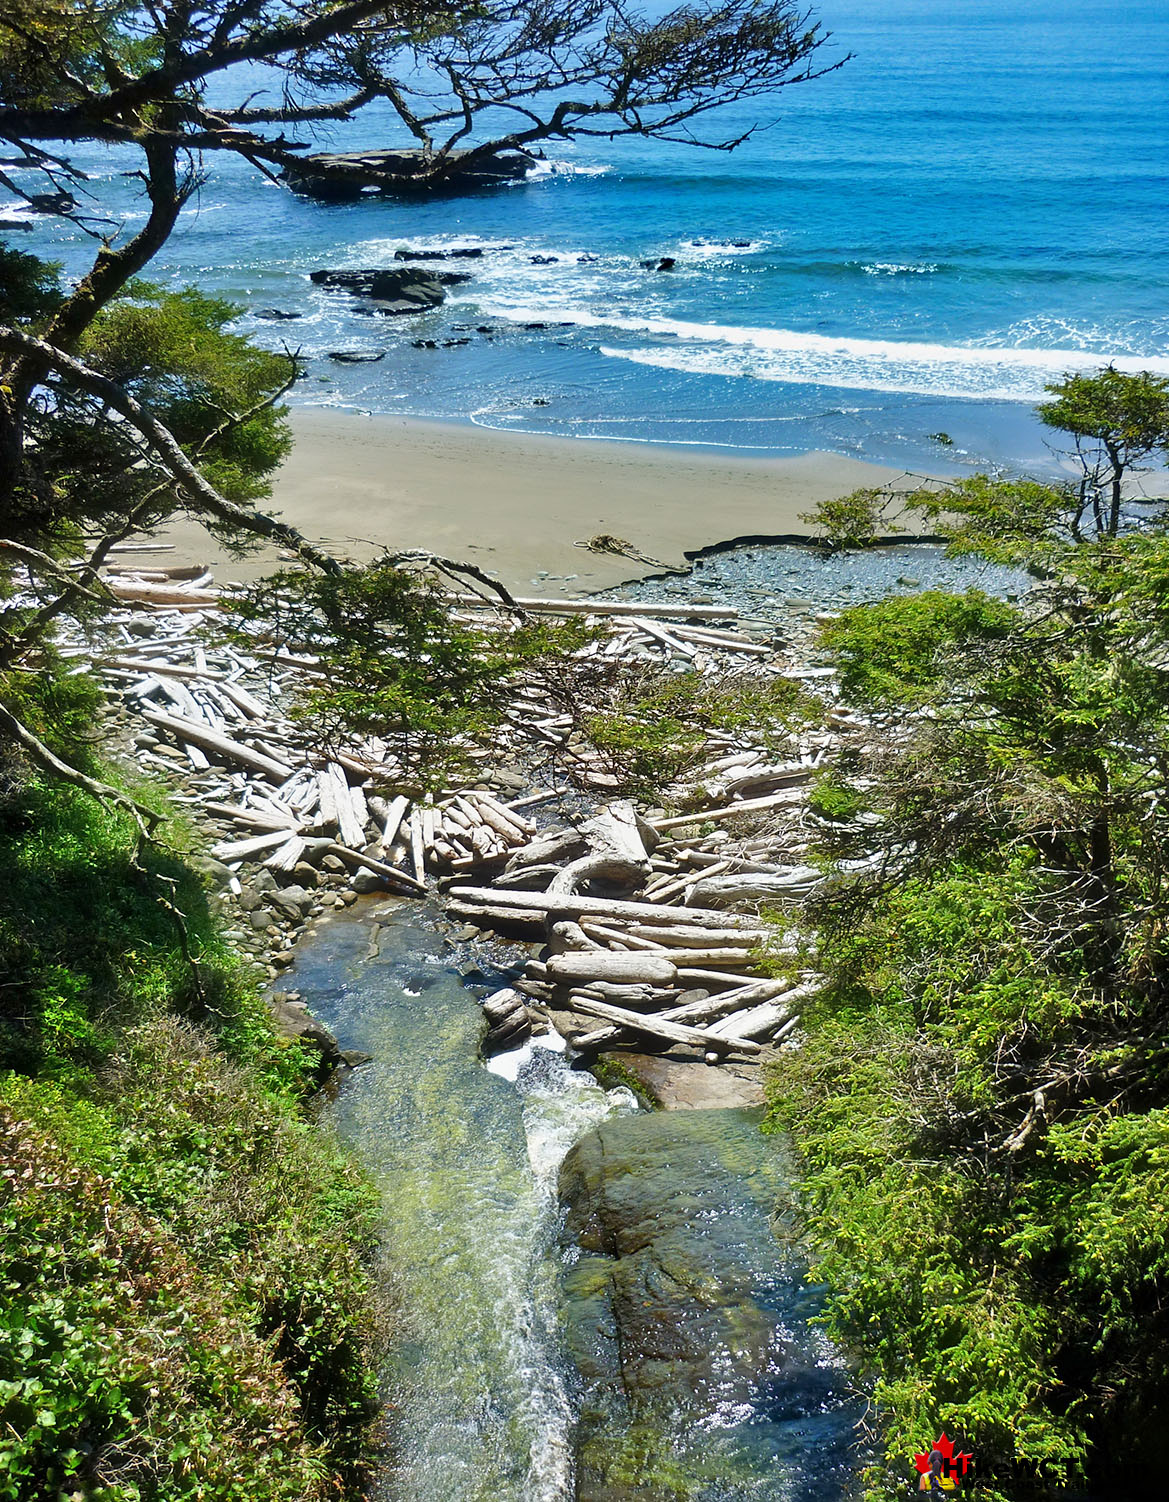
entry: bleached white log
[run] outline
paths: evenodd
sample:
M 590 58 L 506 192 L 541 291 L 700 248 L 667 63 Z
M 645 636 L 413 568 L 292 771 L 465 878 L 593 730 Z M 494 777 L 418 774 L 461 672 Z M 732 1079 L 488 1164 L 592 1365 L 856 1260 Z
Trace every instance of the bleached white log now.
M 145 719 L 183 739 L 191 741 L 209 751 L 282 782 L 292 774 L 292 768 L 270 756 L 231 739 L 210 728 L 164 712 L 144 710 Z
M 659 1014 L 664 1021 L 692 1024 L 703 1023 L 740 1008 L 747 1002 L 757 1002 L 781 995 L 788 989 L 785 982 L 762 981 L 750 986 L 670 1007 Z M 576 1048 L 599 1048 L 621 1036 L 622 1029 L 613 1025 L 574 1039 Z
M 765 644 L 756 642 L 737 634 L 715 631 L 681 625 L 672 628 L 681 639 L 696 643 L 714 647 L 727 651 L 750 655 L 770 655 L 774 648 Z
M 403 884 L 411 889 L 421 893 L 425 891 L 425 884 L 401 870 L 364 853 L 334 842 L 329 845 L 329 853 L 335 855 L 349 865 L 365 868 L 383 877 Z
M 222 842 L 211 847 L 210 853 L 216 858 L 225 862 L 242 860 L 285 844 L 289 838 L 289 830 L 281 829 L 240 841 Z
M 665 946 L 655 941 L 646 939 L 633 935 L 628 929 L 621 929 L 601 924 L 587 918 L 582 918 L 581 922 L 582 930 L 589 936 L 611 945 L 616 944 L 632 949 L 645 952 L 664 952 Z
M 268 710 L 262 703 L 236 682 L 224 681 L 221 686 L 221 691 L 225 697 L 229 698 L 238 708 L 253 719 L 262 719 L 267 716 Z
M 694 1044 L 716 1052 L 731 1051 L 755 1054 L 761 1051 L 761 1045 L 753 1040 L 713 1035 L 707 1030 L 664 1020 L 661 1016 L 640 1013 L 578 995 L 573 998 L 574 1010 L 593 1015 L 635 1031 L 659 1037 L 671 1042 Z
M 555 790 L 536 791 L 517 799 L 505 801 L 502 806 L 512 811 L 523 810 L 552 800 L 558 796 Z
M 183 679 L 200 679 L 219 683 L 225 680 L 226 674 L 206 668 L 201 670 L 169 662 L 160 662 L 147 656 L 118 656 L 102 660 L 107 666 L 132 671 L 142 671 L 154 673 L 158 675 Z
M 623 799 L 609 802 L 594 815 L 580 824 L 579 828 L 590 850 L 599 855 L 611 854 L 620 860 L 637 865 L 644 865 L 650 858 L 642 832 L 642 824 L 632 800 Z
M 498 834 L 511 845 L 522 845 L 535 829 L 534 825 L 520 816 L 511 813 L 486 794 L 475 792 L 466 796 L 472 801 L 481 818 Z
M 802 794 L 799 789 L 783 791 L 755 799 L 743 800 L 693 814 L 679 815 L 657 820 L 650 821 L 653 828 L 659 831 L 703 823 L 719 822 L 746 814 L 766 811 L 801 799 Z
M 267 868 L 289 872 L 292 871 L 300 860 L 306 848 L 306 841 L 299 836 L 294 836 L 275 851 L 264 863 Z
M 104 582 L 115 599 L 176 607 L 194 604 L 206 607 L 218 607 L 222 601 L 219 591 L 206 589 L 185 591 L 172 585 L 161 584 L 122 582 L 115 577 Z
M 763 1002 L 753 1007 L 735 1011 L 710 1025 L 709 1031 L 720 1036 L 734 1036 L 758 1038 L 771 1032 L 789 1016 L 789 1010 L 776 1002 Z
M 686 619 L 723 620 L 739 619 L 739 612 L 736 607 L 666 602 L 642 602 L 554 599 L 515 597 L 515 602 L 520 608 L 534 613 L 579 614 L 602 616 L 632 616 L 668 619 L 678 617 Z M 479 595 L 458 593 L 448 597 L 461 604 L 480 607 L 497 608 L 493 601 L 486 601 Z
M 765 874 L 721 875 L 701 879 L 688 890 L 685 901 L 715 906 L 745 902 L 774 902 L 802 900 L 824 880 L 824 873 L 816 867 L 794 866 L 773 875 Z
M 547 978 L 561 984 L 577 984 L 598 980 L 630 984 L 673 985 L 678 977 L 678 968 L 671 960 L 657 955 L 640 953 L 622 953 L 606 950 L 569 951 L 550 957 L 546 963 Z
M 666 646 L 671 652 L 690 658 L 695 656 L 697 650 L 695 646 L 682 640 L 671 632 L 651 619 L 644 619 L 636 624 L 642 632 Z
M 329 783 L 339 831 L 342 843 L 352 848 L 361 847 L 365 842 L 365 825 L 358 821 L 351 797 L 351 791 L 344 770 L 334 761 L 330 761 L 324 770 Z
M 410 799 L 403 795 L 398 795 L 391 802 L 387 810 L 380 842 L 383 850 L 388 850 L 393 844 L 397 836 L 403 820 L 410 806 Z
M 465 905 L 502 906 L 515 910 L 532 911 L 542 914 L 552 911 L 569 916 L 588 915 L 663 924 L 676 922 L 690 926 L 697 924 L 714 928 L 758 928 L 758 921 L 719 911 L 704 911 L 697 908 L 663 908 L 651 903 L 587 896 L 579 894 L 567 895 L 520 891 L 497 891 L 493 888 L 467 885 L 453 888 L 450 896 Z
M 415 805 L 409 824 L 411 859 L 416 877 L 420 884 L 425 882 L 425 860 L 426 848 L 423 838 L 423 810 L 419 805 Z

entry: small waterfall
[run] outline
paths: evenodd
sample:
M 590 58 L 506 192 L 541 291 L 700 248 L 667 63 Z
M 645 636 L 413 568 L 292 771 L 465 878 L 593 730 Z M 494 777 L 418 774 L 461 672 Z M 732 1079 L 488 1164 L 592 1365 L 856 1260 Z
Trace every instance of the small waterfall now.
M 337 1125 L 381 1187 L 385 1206 L 387 1264 L 401 1318 L 384 1383 L 394 1414 L 393 1455 L 369 1502 L 801 1502 L 842 1496 L 855 1467 L 852 1441 L 857 1412 L 840 1358 L 808 1325 L 820 1298 L 804 1281 L 798 1248 L 777 1246 L 770 1222 L 792 1172 L 775 1142 L 761 1138 L 757 1113 L 727 1110 L 641 1114 L 629 1090 L 603 1090 L 589 1074 L 571 1069 L 556 1039 L 535 1040 L 484 1065 L 478 1055 L 482 1015 L 424 908 L 413 908 L 369 943 L 369 927 L 353 916 L 327 925 L 300 951 L 294 979 L 308 1005 L 346 1047 L 372 1057 L 345 1082 L 334 1107 Z
M 477 1053 L 482 1024 L 479 1010 L 433 931 L 417 920 L 382 929 L 377 957 L 367 958 L 368 928 L 357 922 L 331 923 L 301 954 L 294 979 L 311 1008 L 342 1042 L 373 1057 L 348 1080 L 335 1106 L 337 1124 L 381 1186 L 386 1207 L 387 1257 L 407 1324 L 386 1375 L 389 1400 L 396 1406 L 396 1459 L 376 1495 L 376 1502 L 564 1502 L 573 1496 L 572 1407 L 559 1329 L 557 1172 L 568 1149 L 603 1120 L 637 1108 L 628 1090 L 605 1091 L 587 1074 L 571 1071 L 561 1053 L 536 1042 L 483 1066 Z

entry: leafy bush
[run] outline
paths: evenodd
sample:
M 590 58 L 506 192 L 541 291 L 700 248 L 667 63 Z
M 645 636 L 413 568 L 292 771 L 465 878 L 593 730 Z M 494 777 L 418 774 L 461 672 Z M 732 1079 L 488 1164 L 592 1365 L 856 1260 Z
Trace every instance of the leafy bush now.
M 521 668 L 577 650 L 591 634 L 582 622 L 527 621 L 508 630 L 490 630 L 453 618 L 447 596 L 436 582 L 385 560 L 335 576 L 310 577 L 299 573 L 281 573 L 253 588 L 242 604 L 244 620 L 259 620 L 284 643 L 317 656 L 325 669 L 325 679 L 305 696 L 297 711 L 328 733 L 356 730 L 392 737 L 395 748 L 415 777 L 432 786 L 442 785 L 463 757 L 473 738 L 487 735 L 511 700 L 510 677 Z
M 825 818 L 844 821 L 852 819 L 867 807 L 864 794 L 834 771 L 819 774 L 809 788 L 807 802 L 810 809 Z
M 196 1020 L 239 1023 L 252 1001 L 217 937 L 200 877 L 176 855 L 154 847 L 136 858 L 136 831 L 128 814 L 107 809 L 76 788 L 26 781 L 0 803 L 0 866 L 11 878 L 0 887 L 0 983 L 7 1003 L 0 1021 L 0 1066 L 53 1072 L 97 1064 L 121 1028 L 175 1010 Z M 173 892 L 175 905 L 185 914 L 190 940 L 205 960 L 197 978 L 183 955 L 177 923 L 157 899 Z
M 924 702 L 949 680 L 954 653 L 1004 639 L 1020 620 L 1015 608 L 974 589 L 958 596 L 933 590 L 850 608 L 821 628 L 820 641 L 830 650 L 841 671 L 842 685 L 847 693 L 872 704 L 914 704 Z
M 794 682 L 781 678 L 738 678 L 717 683 L 694 673 L 664 673 L 655 669 L 640 676 L 624 674 L 615 686 L 612 712 L 588 717 L 582 726 L 590 742 L 604 754 L 611 770 L 630 791 L 639 791 L 656 800 L 664 789 L 706 758 L 709 730 L 749 732 L 767 744 L 780 747 L 793 729 L 814 719 L 823 710 L 819 702 Z
M 286 1139 L 296 1124 L 183 1030 L 155 1023 L 124 1062 L 135 1070 L 155 1070 L 140 1092 L 98 1092 L 98 1101 L 78 1101 L 9 1076 L 0 1095 L 0 1148 L 6 1192 L 0 1215 L 0 1415 L 0 1496 L 18 1502 L 50 1502 L 76 1494 L 108 1502 L 220 1498 L 251 1502 L 327 1498 L 361 1480 L 361 1441 L 370 1402 L 363 1350 L 362 1276 L 346 1225 L 357 1194 L 327 1196 L 313 1181 L 314 1172 L 346 1173 L 328 1154 Z M 220 1120 L 207 1118 L 213 1097 Z
M 311 1075 L 300 1050 L 276 1042 L 262 1003 L 241 977 L 217 936 L 200 878 L 175 855 L 155 848 L 138 859 L 132 822 L 69 786 L 11 785 L 0 807 L 0 861 L 8 879 L 0 890 L 0 1148 L 7 1162 L 0 1201 L 0 1499 L 52 1502 L 78 1494 L 102 1502 L 262 1502 L 360 1495 L 364 1487 L 374 1389 L 375 1320 L 369 1273 L 376 1231 L 376 1198 L 326 1134 L 302 1120 L 301 1105 Z M 160 892 L 186 914 L 186 942 L 200 961 L 195 974 Z
M 1169 1112 L 1158 1102 L 1166 1072 L 1162 1051 L 1141 1042 L 1162 1028 L 1156 1001 L 1128 997 L 1123 1028 L 1114 1002 L 1097 991 L 1074 950 L 1054 964 L 1031 949 L 1029 916 L 1050 883 L 1038 865 L 1018 858 L 1008 865 L 947 866 L 854 906 L 821 911 L 816 933 L 830 988 L 810 1015 L 805 1048 L 780 1056 L 769 1077 L 770 1127 L 793 1133 L 804 1157 L 803 1203 L 817 1255 L 814 1275 L 831 1287 L 825 1319 L 834 1336 L 859 1352 L 881 1423 L 887 1461 L 868 1475 L 869 1495 L 883 1498 L 903 1489 L 913 1454 L 943 1428 L 974 1452 L 985 1496 L 1028 1497 L 1099 1473 L 1136 1476 L 1153 1463 L 1153 1438 L 1169 1420 L 1169 1330 L 1162 1310 L 1169 1279 Z M 1144 1078 L 1135 1094 L 1121 1085 L 1136 1069 Z
M 883 533 L 894 533 L 906 530 L 892 521 L 888 515 L 893 498 L 890 492 L 874 488 L 861 488 L 845 496 L 820 502 L 812 512 L 801 514 L 800 519 L 814 526 L 828 545 L 834 549 L 861 548 L 871 547 L 879 541 Z

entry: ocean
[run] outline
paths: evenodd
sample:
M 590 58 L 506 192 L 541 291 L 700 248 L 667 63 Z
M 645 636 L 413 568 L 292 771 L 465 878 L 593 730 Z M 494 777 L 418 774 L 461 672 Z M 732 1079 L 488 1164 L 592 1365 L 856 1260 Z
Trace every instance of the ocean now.
M 1169 6 L 1162 0 L 824 0 L 817 11 L 833 35 L 825 57 L 853 55 L 839 72 L 730 113 L 726 126 L 766 125 L 733 155 L 633 140 L 552 145 L 538 175 L 526 183 L 471 197 L 326 205 L 295 198 L 237 161 L 220 160 L 150 275 L 163 284 L 195 283 L 243 305 L 242 327 L 267 344 L 299 346 L 308 366 L 297 402 L 467 422 L 523 432 L 791 453 L 821 448 L 909 468 L 1050 470 L 1057 460 L 1031 410 L 1049 380 L 1106 362 L 1169 375 Z M 402 319 L 361 318 L 349 296 L 309 284 L 314 268 L 392 265 L 395 250 L 481 246 L 482 258 L 454 264 L 474 277 L 434 313 Z M 93 147 L 76 154 L 132 224 L 143 214 L 127 159 Z M 321 147 L 344 150 L 402 141 L 373 110 L 319 138 Z M 17 240 L 79 269 L 89 245 L 43 223 Z M 378 364 L 343 366 L 327 358 L 331 350 L 385 352 Z M 253 315 L 268 306 L 302 315 L 277 324 Z

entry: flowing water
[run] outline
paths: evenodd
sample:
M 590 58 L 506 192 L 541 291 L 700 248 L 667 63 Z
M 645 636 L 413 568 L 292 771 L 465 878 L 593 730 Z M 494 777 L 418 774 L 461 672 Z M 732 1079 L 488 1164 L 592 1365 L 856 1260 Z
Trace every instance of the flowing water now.
M 649 1502 L 741 1502 L 839 1494 L 850 1467 L 848 1448 L 853 1420 L 838 1361 L 806 1324 L 817 1306 L 794 1253 L 782 1251 L 769 1219 L 787 1181 L 782 1156 L 748 1112 L 639 1113 L 629 1091 L 606 1091 L 552 1049 L 533 1045 L 484 1065 L 477 1055 L 483 1027 L 478 1006 L 425 909 L 413 908 L 371 937 L 371 926 L 352 917 L 329 924 L 302 945 L 294 978 L 307 1004 L 347 1047 L 373 1056 L 347 1079 L 334 1107 L 338 1129 L 360 1155 L 384 1193 L 387 1264 L 404 1325 L 384 1378 L 394 1410 L 393 1456 L 374 1494 L 376 1502 L 613 1502 L 626 1498 Z M 560 1187 L 570 1191 L 567 1216 L 560 1206 Z

